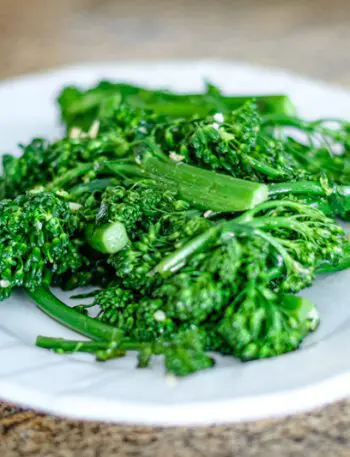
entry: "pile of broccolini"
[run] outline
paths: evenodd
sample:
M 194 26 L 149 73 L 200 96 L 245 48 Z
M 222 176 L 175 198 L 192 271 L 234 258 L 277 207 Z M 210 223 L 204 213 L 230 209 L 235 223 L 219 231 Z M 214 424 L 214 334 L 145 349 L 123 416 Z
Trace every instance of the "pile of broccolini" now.
M 273 357 L 299 348 L 305 337 L 317 328 L 320 320 L 315 305 L 298 294 L 313 283 L 317 274 L 334 272 L 350 267 L 349 239 L 335 219 L 350 220 L 350 123 L 340 120 L 306 121 L 298 118 L 288 97 L 282 95 L 237 97 L 224 95 L 209 83 L 204 94 L 180 94 L 103 81 L 88 91 L 66 86 L 57 99 L 66 132 L 65 137 L 53 142 L 38 137 L 22 147 L 21 156 L 4 155 L 0 208 L 0 299 L 9 298 L 16 287 L 23 287 L 40 309 L 62 324 L 91 339 L 86 342 L 39 336 L 36 345 L 62 353 L 90 352 L 100 361 L 121 357 L 128 351 L 137 351 L 139 368 L 150 366 L 153 356 L 163 356 L 166 371 L 177 376 L 184 376 L 215 365 L 215 352 L 236 357 L 243 361 Z M 76 306 L 68 307 L 51 292 L 52 287 L 70 290 L 90 286 L 89 292 L 74 295 Z

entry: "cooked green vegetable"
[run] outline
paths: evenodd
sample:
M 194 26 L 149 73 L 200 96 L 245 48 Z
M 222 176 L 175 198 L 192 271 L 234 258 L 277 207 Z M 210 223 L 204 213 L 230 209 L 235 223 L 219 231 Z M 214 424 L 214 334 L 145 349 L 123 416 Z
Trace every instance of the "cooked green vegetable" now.
M 162 340 L 172 340 L 194 326 L 203 336 L 204 345 L 207 350 L 219 350 L 225 353 L 231 353 L 244 360 L 268 357 L 296 349 L 308 333 L 317 327 L 318 317 L 315 307 L 309 301 L 290 295 L 312 284 L 316 270 L 322 262 L 337 264 L 343 256 L 344 237 L 342 229 L 316 209 L 300 203 L 287 201 L 273 201 L 261 205 L 233 220 L 217 222 L 167 256 L 155 268 L 149 255 L 129 264 L 129 275 L 119 276 L 116 283 L 97 293 L 93 303 L 100 308 L 99 319 L 122 330 L 131 341 L 142 343 L 151 343 Z M 133 271 L 142 268 L 141 278 Z M 142 284 L 142 278 L 148 278 L 147 282 Z
M 126 104 L 134 108 L 149 109 L 158 113 L 167 115 L 172 118 L 190 118 L 195 115 L 203 117 L 218 112 L 230 112 L 244 104 L 247 100 L 256 99 L 259 108 L 263 113 L 295 114 L 295 109 L 289 98 L 284 95 L 254 96 L 223 96 L 218 88 L 208 83 L 205 94 L 177 94 L 162 90 L 152 90 L 128 84 L 103 81 L 94 87 L 85 91 L 73 86 L 65 87 L 60 94 L 58 100 L 61 111 L 62 117 L 67 127 L 78 127 L 87 129 L 96 118 L 109 112 L 110 108 L 122 104 Z
M 22 195 L 13 200 L 0 200 L 0 299 L 6 298 L 11 294 L 13 287 L 24 286 L 31 291 L 43 283 L 49 284 L 53 273 L 62 274 L 68 271 L 72 272 L 84 264 L 84 259 L 79 252 L 79 241 L 73 237 L 78 228 L 78 221 L 74 213 L 70 210 L 69 205 L 52 194 L 46 193 Z
M 90 352 L 100 361 L 124 356 L 128 351 L 137 351 L 139 368 L 150 366 L 155 355 L 163 356 L 166 371 L 181 377 L 211 367 L 215 364 L 208 351 L 230 354 L 244 361 L 276 356 L 299 348 L 306 336 L 317 328 L 319 321 L 316 306 L 297 294 L 314 283 L 316 275 L 350 268 L 349 240 L 334 218 L 348 219 L 350 215 L 350 131 L 348 122 L 306 121 L 298 119 L 287 96 L 232 97 L 221 94 L 217 88 L 208 85 L 206 94 L 178 94 L 128 85 L 104 82 L 86 91 L 73 87 L 64 88 L 59 98 L 62 118 L 66 125 L 68 135 L 52 143 L 44 139 L 35 139 L 23 149 L 21 157 L 4 156 L 0 206 L 0 300 L 9 297 L 15 287 L 24 287 L 40 309 L 62 324 L 87 337 L 93 341 L 75 341 L 39 336 L 36 345 L 62 353 Z M 95 289 L 76 295 L 77 304 L 71 309 L 52 294 L 50 286 L 58 286 L 65 290 L 88 286 Z M 88 315 L 94 307 L 94 319 Z

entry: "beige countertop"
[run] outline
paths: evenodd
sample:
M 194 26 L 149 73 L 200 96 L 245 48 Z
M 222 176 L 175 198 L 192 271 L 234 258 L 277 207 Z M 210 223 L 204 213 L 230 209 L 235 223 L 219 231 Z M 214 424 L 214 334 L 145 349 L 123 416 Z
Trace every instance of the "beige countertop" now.
M 170 1 L 154 0 L 150 2 L 143 0 L 0 0 L 0 78 L 4 79 L 21 74 L 73 63 L 128 59 L 190 59 L 209 58 L 239 60 L 266 66 L 275 66 L 334 83 L 350 85 L 350 60 L 349 56 L 350 30 L 350 0 L 184 0 Z M 148 428 L 67 421 L 0 403 L 0 457 L 110 457 L 114 456 L 167 457 L 227 456 L 292 457 L 302 456 L 313 457 L 350 457 L 350 399 L 310 413 L 289 418 L 245 424 L 199 428 Z

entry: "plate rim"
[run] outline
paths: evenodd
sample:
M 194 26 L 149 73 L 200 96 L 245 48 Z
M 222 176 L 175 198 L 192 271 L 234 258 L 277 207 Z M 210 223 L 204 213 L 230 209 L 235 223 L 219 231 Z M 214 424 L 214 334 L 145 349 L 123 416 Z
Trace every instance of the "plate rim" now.
M 0 380 L 0 397 L 5 401 L 15 403 L 44 413 L 71 420 L 99 421 L 149 426 L 162 426 L 166 427 L 181 426 L 193 427 L 276 419 L 312 411 L 344 398 L 350 393 L 350 372 L 329 377 L 325 380 L 312 383 L 306 386 L 281 392 L 229 400 L 204 401 L 181 404 L 168 404 L 162 405 L 146 402 L 139 403 L 131 401 L 111 400 L 88 396 L 60 395 L 55 396 L 41 393 L 36 389 L 25 388 Z M 30 401 L 25 400 L 31 395 Z

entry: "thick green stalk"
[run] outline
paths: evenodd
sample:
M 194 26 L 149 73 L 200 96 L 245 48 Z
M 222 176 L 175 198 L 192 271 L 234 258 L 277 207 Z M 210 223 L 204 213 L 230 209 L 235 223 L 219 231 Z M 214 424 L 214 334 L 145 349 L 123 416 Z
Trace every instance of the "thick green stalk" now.
M 42 286 L 32 291 L 26 290 L 27 294 L 33 299 L 38 307 L 52 318 L 62 324 L 77 332 L 94 340 L 115 341 L 119 341 L 123 336 L 123 332 L 120 330 L 112 327 L 88 316 L 82 314 L 66 305 L 53 294 L 50 290 Z
M 88 224 L 85 231 L 87 243 L 94 249 L 102 253 L 107 254 L 114 254 L 124 248 L 128 244 L 129 240 L 124 224 L 120 222 L 112 222 L 114 223 L 101 224 L 103 225 Z
M 156 180 L 167 183 L 175 187 L 182 198 L 201 208 L 224 212 L 235 212 L 244 211 L 254 207 L 268 198 L 268 189 L 266 185 L 235 178 L 222 174 L 192 166 L 181 162 L 175 162 L 166 158 L 159 158 L 152 154 L 146 152 L 141 160 L 141 166 L 149 176 Z

